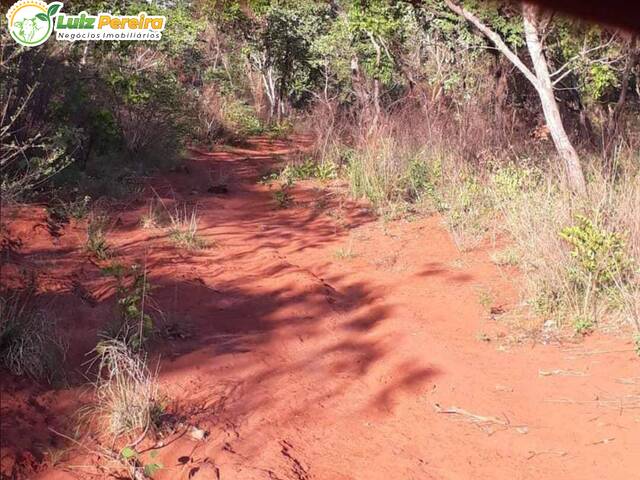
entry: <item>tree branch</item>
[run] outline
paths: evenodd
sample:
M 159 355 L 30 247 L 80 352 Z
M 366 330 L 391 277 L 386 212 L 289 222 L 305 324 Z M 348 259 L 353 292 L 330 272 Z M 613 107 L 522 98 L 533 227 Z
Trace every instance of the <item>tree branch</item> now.
M 537 89 L 540 87 L 537 77 L 504 42 L 499 35 L 488 27 L 476 16 L 462 7 L 454 3 L 450 0 L 444 0 L 447 7 L 455 13 L 461 16 L 475 27 L 492 42 L 501 53 L 512 63 L 517 67 L 520 71 L 532 84 Z

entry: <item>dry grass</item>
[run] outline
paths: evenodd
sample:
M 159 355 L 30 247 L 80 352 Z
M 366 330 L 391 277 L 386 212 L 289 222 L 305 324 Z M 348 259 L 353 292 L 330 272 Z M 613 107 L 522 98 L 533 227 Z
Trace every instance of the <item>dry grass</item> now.
M 185 204 L 181 206 L 176 206 L 173 212 L 169 212 L 170 222 L 168 229 L 169 239 L 177 246 L 189 250 L 200 250 L 208 247 L 209 243 L 198 234 L 198 227 L 199 219 L 196 207 L 190 208 Z
M 624 330 L 630 325 L 639 331 L 640 297 L 640 174 L 638 153 L 631 148 L 618 150 L 616 162 L 617 174 L 614 178 L 603 173 L 602 159 L 591 158 L 587 167 L 588 191 L 587 197 L 577 197 L 567 192 L 554 155 L 542 147 L 542 141 L 522 139 L 517 131 L 514 137 L 498 134 L 485 135 L 474 122 L 479 119 L 479 112 L 470 111 L 473 125 L 461 113 L 460 118 L 417 120 L 417 113 L 409 108 L 402 109 L 383 116 L 377 126 L 367 128 L 347 127 L 341 132 L 334 119 L 329 133 L 320 137 L 317 151 L 332 158 L 347 159 L 347 174 L 352 196 L 368 199 L 379 214 L 386 218 L 418 214 L 440 213 L 456 245 L 464 252 L 498 236 L 510 238 L 513 243 L 491 257 L 495 264 L 519 267 L 523 273 L 522 293 L 540 330 L 547 319 L 560 326 L 573 325 L 577 331 L 584 333 L 594 328 Z M 625 272 L 607 272 L 607 283 L 592 279 L 593 272 L 583 272 L 586 259 L 578 259 L 574 247 L 560 233 L 578 224 L 580 216 L 587 218 L 602 239 L 621 239 L 621 251 L 614 252 L 611 246 L 597 246 L 594 260 L 598 264 L 609 264 L 615 257 L 624 256 Z M 526 316 L 527 329 L 531 329 L 531 315 Z M 456 132 L 456 139 L 445 132 Z
M 95 403 L 81 413 L 87 419 L 98 418 L 101 430 L 114 440 L 123 436 L 131 440 L 128 445 L 137 445 L 159 422 L 159 418 L 162 413 L 162 408 L 159 398 L 157 372 L 153 372 L 148 369 L 145 355 L 134 352 L 122 340 L 110 339 L 99 343 L 94 350 L 94 357 L 90 365 L 97 365 L 97 376 L 93 385 L 95 393 Z
M 152 197 L 147 206 L 146 212 L 140 217 L 140 226 L 144 229 L 149 229 L 161 227 L 167 222 L 167 215 L 157 197 Z
M 8 293 L 0 298 L 0 361 L 14 375 L 26 375 L 37 381 L 45 381 L 50 383 L 61 377 L 67 346 L 56 330 L 54 320 L 48 315 L 46 311 L 35 307 L 32 290 Z

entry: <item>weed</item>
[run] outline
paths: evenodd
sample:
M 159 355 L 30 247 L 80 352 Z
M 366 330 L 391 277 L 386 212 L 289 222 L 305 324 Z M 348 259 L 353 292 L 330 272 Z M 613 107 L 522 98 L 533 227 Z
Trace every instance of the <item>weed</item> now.
M 487 191 L 481 183 L 476 178 L 467 175 L 452 183 L 445 193 L 445 201 L 441 204 L 444 212 L 445 221 L 451 232 L 457 247 L 464 251 L 475 247 L 484 237 L 488 230 L 488 224 L 491 217 L 492 203 Z
M 533 168 L 519 167 L 508 165 L 498 169 L 493 174 L 491 178 L 492 190 L 499 201 L 510 201 L 515 199 L 523 193 L 531 190 L 538 186 L 541 182 L 542 174 L 539 170 Z
M 63 219 L 65 220 L 71 218 L 78 220 L 82 219 L 88 216 L 91 210 L 91 197 L 87 195 L 79 197 L 74 200 L 66 202 L 62 200 L 58 200 L 54 203 L 47 206 L 47 211 L 50 217 L 56 219 Z
M 146 272 L 136 265 L 127 268 L 119 264 L 111 265 L 102 270 L 107 270 L 116 279 L 117 311 L 117 320 L 102 333 L 102 337 L 109 339 L 116 339 L 123 342 L 134 351 L 140 350 L 152 334 L 154 326 L 152 317 L 146 312 L 152 301 L 150 295 L 152 288 L 148 281 Z
M 283 184 L 280 188 L 272 192 L 273 199 L 274 199 L 279 209 L 285 209 L 291 206 L 293 202 L 293 198 L 289 192 L 289 188 L 287 184 Z
M 265 185 L 270 185 L 274 182 L 277 181 L 280 175 L 279 172 L 275 171 L 270 171 L 261 175 L 258 181 L 258 183 Z
M 512 247 L 508 247 L 502 250 L 491 253 L 491 260 L 495 265 L 502 266 L 517 266 L 520 261 L 520 256 L 516 248 Z
M 636 354 L 640 357 L 640 333 L 639 333 L 635 335 L 633 341 L 635 346 L 635 350 Z
M 112 252 L 106 238 L 105 230 L 108 223 L 108 218 L 104 215 L 92 215 L 87 225 L 87 231 L 86 250 L 93 255 L 99 260 L 106 260 L 111 257 Z
M 177 246 L 188 250 L 200 250 L 208 247 L 209 243 L 198 235 L 198 222 L 197 207 L 189 211 L 185 204 L 182 207 L 176 206 L 174 213 L 170 215 L 169 239 Z
M 123 462 L 128 468 L 131 479 L 138 479 L 142 474 L 143 478 L 150 478 L 158 471 L 163 468 L 162 464 L 153 460 L 157 457 L 157 451 L 151 451 L 149 455 L 152 462 L 148 463 L 145 463 L 137 451 L 130 447 L 126 447 L 120 452 L 120 456 Z
M 293 130 L 293 125 L 290 121 L 286 120 L 281 122 L 273 123 L 267 127 L 267 135 L 272 139 L 277 139 L 284 138 L 291 134 Z
M 358 256 L 353 249 L 353 243 L 350 239 L 348 246 L 342 247 L 336 250 L 334 254 L 337 259 L 344 260 L 352 259 Z
M 163 215 L 163 211 L 160 207 L 158 200 L 154 197 L 149 203 L 146 212 L 141 216 L 140 221 L 140 226 L 144 229 L 149 229 L 159 227 L 165 223 L 166 219 L 166 215 Z
M 494 300 L 492 292 L 486 289 L 482 288 L 478 290 L 478 300 L 480 304 L 485 310 L 489 310 L 493 304 Z
M 33 289 L 22 292 L 17 292 L 0 297 L 0 361 L 13 375 L 26 375 L 37 381 L 46 381 L 50 383 L 59 377 L 60 370 L 65 358 L 66 350 L 66 344 L 55 330 L 55 322 L 49 317 L 45 311 L 35 308 L 33 304 Z
M 310 158 L 308 158 L 300 163 L 293 163 L 286 165 L 280 173 L 280 179 L 285 182 L 294 182 L 300 180 L 305 180 L 315 178 L 323 181 L 327 181 L 337 177 L 337 167 L 331 162 L 327 161 L 319 162 L 319 163 Z
M 593 332 L 595 325 L 592 319 L 588 317 L 584 316 L 579 316 L 574 319 L 573 326 L 576 332 L 581 335 L 587 335 Z
M 113 262 L 108 265 L 101 268 L 101 272 L 103 275 L 112 276 L 120 280 L 126 273 L 127 269 L 122 263 L 118 262 Z

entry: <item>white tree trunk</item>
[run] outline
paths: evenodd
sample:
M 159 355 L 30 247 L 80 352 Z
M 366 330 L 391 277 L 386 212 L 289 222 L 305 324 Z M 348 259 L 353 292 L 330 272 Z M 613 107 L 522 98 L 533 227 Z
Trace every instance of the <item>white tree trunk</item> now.
M 555 97 L 546 59 L 542 47 L 537 25 L 538 17 L 537 6 L 526 4 L 522 6 L 525 38 L 537 80 L 536 88 L 540 99 L 546 123 L 555 146 L 564 165 L 568 183 L 570 188 L 578 193 L 582 194 L 586 193 L 586 184 L 578 155 L 565 130 Z
M 582 194 L 586 193 L 586 185 L 579 158 L 564 128 L 557 103 L 554 94 L 547 63 L 543 50 L 538 29 L 538 7 L 524 3 L 522 8 L 524 23 L 525 38 L 535 73 L 530 70 L 520 59 L 504 42 L 498 34 L 489 28 L 476 16 L 451 0 L 445 0 L 446 5 L 453 11 L 464 18 L 473 25 L 495 45 L 498 50 L 516 66 L 535 88 L 539 96 L 547 126 L 566 173 L 569 188 L 578 193 Z

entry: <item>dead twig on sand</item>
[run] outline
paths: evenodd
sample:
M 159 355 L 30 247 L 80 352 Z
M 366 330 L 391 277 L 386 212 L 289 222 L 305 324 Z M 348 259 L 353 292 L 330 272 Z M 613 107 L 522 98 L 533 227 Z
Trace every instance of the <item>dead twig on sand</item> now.
M 483 416 L 471 413 L 463 409 L 455 407 L 446 408 L 442 408 L 439 404 L 435 403 L 434 406 L 436 412 L 446 414 L 455 414 L 463 416 L 477 423 L 493 423 L 505 426 L 509 425 L 508 421 L 500 419 L 495 417 L 491 417 Z
M 563 457 L 567 455 L 567 452 L 563 451 L 556 451 L 549 450 L 545 451 L 539 451 L 541 452 L 530 451 L 529 454 L 525 459 L 530 460 L 537 456 L 542 455 L 557 455 Z
M 615 437 L 611 437 L 609 438 L 605 438 L 601 440 L 587 444 L 590 445 L 596 445 L 607 444 L 615 440 Z
M 588 374 L 584 372 L 580 371 L 570 370 L 555 369 L 550 371 L 539 370 L 539 376 L 571 376 L 578 377 L 587 376 Z

